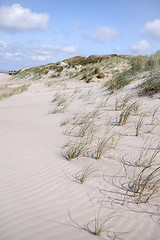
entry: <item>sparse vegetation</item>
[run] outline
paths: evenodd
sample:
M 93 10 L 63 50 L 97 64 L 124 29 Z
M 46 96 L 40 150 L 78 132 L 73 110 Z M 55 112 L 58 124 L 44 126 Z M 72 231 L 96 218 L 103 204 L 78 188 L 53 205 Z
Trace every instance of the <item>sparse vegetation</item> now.
M 108 229 L 107 225 L 109 220 L 113 218 L 115 213 L 114 212 L 104 216 L 105 217 L 101 217 L 101 213 L 103 205 L 103 202 L 101 202 L 99 207 L 97 212 L 95 208 L 95 207 L 91 198 L 89 197 L 91 203 L 94 211 L 94 220 L 90 222 L 94 225 L 89 227 L 89 224 L 88 227 L 85 227 L 85 230 L 94 235 L 97 235 L 98 236 L 102 234 L 102 232 L 106 231 Z
M 53 103 L 60 100 L 62 97 L 62 95 L 58 92 L 57 92 L 51 102 L 52 103 Z
M 123 110 L 131 99 L 132 98 L 131 94 L 128 94 L 128 93 L 123 97 L 125 98 L 122 98 L 120 106 L 120 109 Z
M 62 106 L 58 106 L 54 108 L 54 109 L 49 111 L 49 115 L 50 114 L 62 113 L 67 109 L 68 105 L 69 104 L 66 104 Z
M 145 114 L 144 114 L 140 116 L 136 124 L 136 132 L 135 136 L 138 136 L 139 134 L 139 132 L 141 128 L 145 118 Z
M 150 144 L 146 145 L 147 142 L 145 142 L 141 150 L 138 160 L 136 162 L 136 166 L 141 167 L 141 166 L 146 167 L 150 167 L 158 155 L 160 151 L 160 144 L 159 142 L 155 148 L 153 148 L 152 144 Z
M 87 122 L 80 126 L 80 128 L 78 132 L 78 137 L 83 137 L 87 135 L 93 134 L 95 131 L 96 133 L 97 127 L 93 122 L 89 121 L 90 122 Z
M 151 71 L 150 73 L 143 83 L 139 85 L 139 94 L 140 96 L 144 95 L 148 95 L 151 96 L 160 91 L 160 71 L 156 71 L 156 72 Z
M 83 114 L 85 113 L 81 113 L 75 114 L 75 116 L 73 117 L 73 121 L 74 120 L 72 124 L 75 125 L 82 125 L 86 123 L 88 123 L 88 121 L 91 121 L 99 115 L 100 113 L 98 108 L 94 108 L 96 109 L 88 113 Z
M 77 194 L 81 192 L 80 196 L 74 198 L 71 205 L 79 198 L 84 200 L 73 209 L 75 214 L 78 207 L 84 205 L 85 210 L 80 217 L 80 221 L 84 222 L 83 216 L 89 215 L 90 221 L 85 220 L 85 223 L 81 229 L 86 231 L 91 234 L 104 239 L 105 231 L 107 236 L 110 240 L 111 223 L 109 226 L 108 221 L 114 217 L 114 213 L 107 215 L 107 209 L 111 208 L 116 209 L 124 210 L 126 218 L 125 225 L 128 220 L 128 216 L 134 219 L 134 216 L 151 216 L 156 217 L 152 213 L 153 209 L 159 210 L 159 203 L 154 203 L 159 200 L 160 180 L 160 165 L 159 161 L 160 145 L 159 139 L 160 119 L 160 101 L 158 93 L 151 99 L 148 97 L 139 97 L 147 95 L 151 96 L 160 91 L 160 70 L 157 69 L 160 64 L 160 52 L 150 56 L 125 56 L 111 55 L 83 57 L 76 57 L 65 60 L 56 64 L 50 64 L 18 72 L 15 76 L 25 77 L 28 76 L 38 78 L 48 74 L 47 78 L 39 84 L 33 84 L 33 91 L 41 91 L 42 84 L 48 83 L 48 86 L 54 82 L 57 86 L 46 94 L 46 88 L 36 95 L 38 97 L 35 102 L 42 96 L 40 103 L 44 105 L 41 112 L 42 120 L 47 120 L 42 127 L 47 126 L 53 128 L 46 131 L 46 135 L 50 131 L 48 136 L 52 138 L 51 144 L 47 145 L 47 140 L 41 142 L 45 149 L 46 147 L 47 158 L 52 157 L 51 162 L 59 154 L 53 149 L 58 148 L 61 140 L 68 138 L 62 149 L 64 158 L 54 165 L 58 168 L 57 174 L 63 174 L 62 169 L 62 165 L 68 170 L 74 172 L 74 175 L 70 174 L 71 179 L 78 183 L 75 187 L 66 181 L 62 190 L 68 187 L 71 192 L 77 187 Z M 90 217 L 84 194 L 86 190 L 91 192 L 93 198 L 98 202 L 98 206 L 91 208 L 91 214 L 94 208 L 94 215 Z M 100 89 L 99 84 L 109 79 L 107 86 L 112 93 L 137 79 L 136 83 L 111 95 L 106 88 Z M 26 85 L 16 88 L 7 95 L 1 95 L 0 99 L 16 94 L 20 93 L 27 90 L 28 85 Z M 126 239 L 137 238 L 144 229 L 141 225 L 137 231 L 137 235 L 127 236 Z M 47 118 L 44 113 L 44 107 L 49 105 L 49 114 L 64 113 L 64 114 L 51 115 Z M 55 93 L 55 89 L 62 89 L 63 81 L 67 83 L 67 90 Z M 86 83 L 96 80 L 98 85 L 92 83 L 88 85 L 81 81 L 82 77 Z M 98 164 L 101 165 L 102 171 L 96 174 Z M 44 165 L 54 166 L 53 162 L 49 163 L 49 158 Z M 64 221 L 69 227 L 73 226 L 66 218 Z M 115 234 L 112 239 L 123 239 L 122 237 Z M 136 226 L 135 223 L 127 228 L 127 235 L 131 228 Z M 153 205 L 146 205 L 150 201 L 154 196 Z M 68 83 L 68 79 L 73 76 L 77 78 Z M 104 208 L 102 196 L 107 197 Z M 127 206 L 122 206 L 127 198 L 129 200 Z M 120 63 L 124 63 L 120 69 L 115 65 Z M 53 89 L 54 94 L 48 103 L 48 99 L 51 95 Z M 147 203 L 141 207 L 135 205 L 141 203 Z M 117 225 L 117 228 L 123 227 L 123 222 Z M 55 139 L 58 135 L 61 129 L 60 139 Z M 95 178 L 90 181 L 85 181 L 94 176 Z M 152 237 L 146 234 L 142 238 Z M 148 140 L 152 139 L 152 143 L 148 144 Z M 120 162 L 118 156 L 123 155 Z M 57 129 L 57 125 L 64 128 Z M 122 141 L 118 144 L 121 137 L 123 137 Z M 64 190 L 64 195 L 68 197 L 69 193 L 65 194 Z M 46 82 L 48 77 L 51 82 Z M 32 107 L 32 112 L 37 106 Z M 55 181 L 60 176 L 56 175 Z M 50 122 L 56 118 L 56 122 Z M 67 136 L 62 135 L 61 133 L 67 134 Z M 50 79 L 55 77 L 60 79 Z M 59 196 L 64 196 L 60 192 Z M 70 203 L 68 198 L 66 203 Z M 79 219 L 78 213 L 76 218 Z M 156 131 L 152 131 L 157 127 Z M 38 119 L 39 115 L 34 120 Z
M 152 114 L 151 124 L 153 125 L 154 123 L 156 114 L 160 106 L 159 104 L 154 110 Z
M 67 119 L 62 120 L 60 124 L 61 128 L 63 126 L 65 126 L 70 123 L 71 120 L 67 118 Z
M 97 145 L 95 149 L 94 155 L 95 159 L 100 159 L 106 152 L 108 150 L 113 147 L 113 135 L 109 136 L 106 136 L 106 133 L 102 138 L 98 140 Z
M 106 84 L 111 92 L 112 93 L 117 90 L 125 86 L 131 82 L 135 80 L 136 80 L 137 75 L 145 72 L 150 71 L 151 73 L 154 72 L 153 76 L 150 75 L 144 83 L 140 85 L 140 95 L 148 94 L 150 95 L 155 93 L 159 91 L 160 89 L 160 77 L 158 69 L 160 65 L 160 51 L 157 51 L 156 53 L 150 56 L 136 56 L 130 58 L 130 61 L 129 68 L 124 70 L 116 75 L 115 78 L 112 79 L 106 83 Z
M 138 114 L 140 105 L 138 101 L 135 101 L 133 106 L 134 108 L 134 115 L 137 116 Z
M 124 109 L 121 113 L 119 118 L 118 125 L 122 125 L 123 127 L 124 123 L 125 125 L 127 121 L 132 112 L 133 112 L 134 108 L 134 103 L 131 104 Z
M 64 75 L 61 73 L 65 73 L 65 78 L 73 78 L 82 79 L 87 83 L 91 82 L 94 78 L 97 79 L 103 79 L 106 75 L 107 77 L 106 71 L 115 67 L 122 62 L 126 63 L 129 62 L 130 57 L 128 56 L 119 56 L 115 54 L 111 54 L 113 55 L 92 55 L 86 58 L 86 57 L 79 56 L 67 59 L 61 62 L 55 63 L 50 63 L 46 65 L 43 65 L 27 69 L 23 69 L 18 71 L 15 75 L 14 78 L 18 78 L 22 79 L 27 77 L 31 80 L 36 80 L 41 78 L 48 73 L 48 77 L 53 78 L 58 78 Z M 115 72 L 117 71 L 116 69 Z
M 86 139 L 84 139 L 80 141 L 79 140 L 72 144 L 69 149 L 65 155 L 68 160 L 71 160 L 77 158 L 82 155 L 87 151 L 88 147 L 88 143 Z
M 142 202 L 145 203 L 149 201 L 151 197 L 152 197 L 159 192 L 160 188 L 160 167 L 155 168 L 154 170 L 150 170 L 149 167 L 144 167 L 140 172 L 137 177 L 133 184 L 133 197 L 137 197 L 136 203 L 138 204 Z
M 0 100 L 2 100 L 11 96 L 22 93 L 23 92 L 28 90 L 29 85 L 24 85 L 17 87 L 11 90 L 10 92 L 2 94 L 1 96 L 0 94 Z
M 103 98 L 99 104 L 98 103 L 97 108 L 102 108 L 106 107 L 107 103 L 109 99 L 109 97 L 107 98 Z
M 132 81 L 133 81 L 133 76 L 131 70 L 126 70 L 120 73 L 114 78 L 107 82 L 107 85 L 109 89 L 112 92 L 110 93 L 114 93 L 117 90 L 123 87 L 128 84 Z
M 87 167 L 84 167 L 82 171 L 81 171 L 77 174 L 76 175 L 76 179 L 77 179 L 79 183 L 83 184 L 89 176 L 96 172 L 97 170 L 97 168 L 93 165 L 91 165 Z

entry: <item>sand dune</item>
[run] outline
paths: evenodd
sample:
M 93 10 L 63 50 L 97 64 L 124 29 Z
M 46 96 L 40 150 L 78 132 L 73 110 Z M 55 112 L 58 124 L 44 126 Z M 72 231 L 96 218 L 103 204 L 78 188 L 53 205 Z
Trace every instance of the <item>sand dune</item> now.
M 51 88 L 47 88 L 43 83 L 32 84 L 27 92 L 13 96 L 0 102 L 0 151 L 1 155 L 0 168 L 0 240 L 63 240 L 122 239 L 133 240 L 137 239 L 146 240 L 158 240 L 160 235 L 160 214 L 159 195 L 155 195 L 148 203 L 136 204 L 131 192 L 127 192 L 128 184 L 134 177 L 139 170 L 134 164 L 146 140 L 154 143 L 159 141 L 159 124 L 153 131 L 151 135 L 147 132 L 153 128 L 150 124 L 152 111 L 160 102 L 159 98 L 140 98 L 140 111 L 144 112 L 146 108 L 151 110 L 146 119 L 139 136 L 135 138 L 135 122 L 139 116 L 132 116 L 125 126 L 116 126 L 116 118 L 120 112 L 115 111 L 115 104 L 116 94 L 112 95 L 104 107 L 102 103 L 109 95 L 108 91 L 92 85 L 84 85 L 78 89 L 74 88 L 78 85 L 75 81 L 75 87 L 72 83 L 59 92 L 66 97 L 68 104 L 63 113 L 50 114 L 56 107 L 56 103 L 50 103 L 57 91 Z M 91 156 L 92 148 L 87 155 L 68 161 L 64 156 L 66 150 L 63 147 L 67 140 L 76 141 L 77 130 L 65 135 L 64 132 L 69 126 L 60 127 L 62 120 L 73 117 L 76 112 L 85 113 L 93 111 L 100 103 L 99 110 L 100 114 L 94 120 L 99 127 L 98 133 L 99 139 L 111 124 L 112 131 L 118 133 L 121 137 L 116 148 L 109 149 L 101 159 L 97 160 Z M 94 218 L 100 210 L 98 220 L 103 222 L 110 213 L 115 215 L 107 222 L 100 236 L 94 236 Z M 85 167 L 93 164 L 97 171 L 88 176 L 83 185 L 78 182 L 76 176 Z M 129 87 L 134 94 L 132 84 L 117 93 L 119 99 L 126 95 Z M 125 157 L 127 176 L 119 156 Z M 160 111 L 156 112 L 156 117 L 160 118 Z M 154 164 L 159 164 L 159 158 L 157 158 Z

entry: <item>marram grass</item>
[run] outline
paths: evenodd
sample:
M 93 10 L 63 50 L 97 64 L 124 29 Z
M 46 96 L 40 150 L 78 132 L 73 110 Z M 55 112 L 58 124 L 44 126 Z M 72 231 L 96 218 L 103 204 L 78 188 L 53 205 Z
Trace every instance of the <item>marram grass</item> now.
M 0 96 L 0 100 L 2 100 L 11 96 L 18 94 L 23 93 L 23 92 L 28 90 L 28 87 L 31 85 L 23 85 L 18 87 L 17 87 L 12 90 L 8 93 L 1 94 Z
M 145 167 L 141 170 L 136 179 L 133 186 L 133 197 L 135 197 L 137 198 L 136 203 L 138 204 L 144 202 L 142 203 L 147 203 L 150 199 L 150 198 L 154 196 L 159 192 L 160 188 L 160 166 L 151 171 L 149 171 L 149 167 Z

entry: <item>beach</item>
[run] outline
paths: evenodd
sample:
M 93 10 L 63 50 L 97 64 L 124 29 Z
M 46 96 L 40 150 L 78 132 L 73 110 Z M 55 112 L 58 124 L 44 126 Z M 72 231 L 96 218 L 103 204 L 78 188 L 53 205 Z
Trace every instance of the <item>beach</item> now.
M 0 165 L 0 240 L 67 240 L 122 239 L 133 240 L 137 239 L 146 240 L 158 240 L 160 233 L 160 196 L 156 194 L 146 202 L 143 202 L 144 196 L 138 202 L 138 196 L 134 197 L 132 185 L 142 168 L 143 160 L 150 159 L 159 141 L 159 124 L 151 123 L 154 109 L 160 104 L 159 96 L 138 98 L 135 91 L 135 82 L 128 85 L 116 93 L 111 95 L 106 88 L 101 88 L 100 84 L 93 83 L 87 84 L 73 80 L 67 82 L 65 87 L 61 85 L 47 87 L 43 81 L 31 83 L 27 91 L 0 101 L 0 130 L 1 134 L 0 145 L 1 160 Z M 121 111 L 121 104 L 128 93 L 132 95 L 128 102 L 139 102 L 139 109 L 137 114 L 132 113 L 126 124 L 118 124 Z M 91 147 L 85 148 L 85 152 L 72 159 L 70 150 L 77 141 L 83 141 L 86 145 L 90 143 Z M 81 132 L 80 120 L 87 118 L 87 114 L 91 114 L 88 121 L 92 127 L 89 131 L 89 137 L 86 141 L 86 134 Z M 136 129 L 135 125 L 141 115 L 147 110 L 149 110 L 146 115 L 142 126 L 137 136 L 135 136 Z M 108 141 L 108 147 L 98 155 L 96 151 L 98 144 L 103 138 Z M 3 74 L 0 85 L 10 83 L 9 77 Z M 147 159 L 145 153 L 141 154 L 143 146 L 149 146 L 152 150 L 147 153 Z M 82 182 L 82 174 L 87 168 L 91 170 Z M 159 164 L 158 154 L 154 161 L 154 167 Z M 156 111 L 156 119 L 160 118 L 160 110 Z M 116 99 L 119 99 L 116 110 Z M 16 84 L 15 79 L 12 84 Z

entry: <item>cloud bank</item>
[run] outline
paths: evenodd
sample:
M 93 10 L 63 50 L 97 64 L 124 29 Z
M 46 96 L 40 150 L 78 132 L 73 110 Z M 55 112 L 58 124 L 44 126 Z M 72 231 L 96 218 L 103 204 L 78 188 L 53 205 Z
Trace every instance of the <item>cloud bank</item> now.
M 13 64 L 19 68 L 30 67 L 37 65 L 46 64 L 50 62 L 55 62 L 60 58 L 62 59 L 74 56 L 78 54 L 79 52 L 79 47 L 75 46 L 62 46 L 44 45 L 38 44 L 40 45 L 28 45 L 30 46 L 24 48 L 19 44 L 18 43 L 14 44 L 9 44 L 1 39 L 0 44 L 0 52 L 1 66 L 3 63 L 8 65 L 9 66 L 13 66 Z
M 40 30 L 44 30 L 48 28 L 49 15 L 45 13 L 35 13 L 31 11 L 31 10 L 27 8 L 23 8 L 20 4 L 14 4 L 10 6 L 5 6 L 0 7 L 0 30 L 2 30 L 8 32 L 14 32 L 27 31 Z

